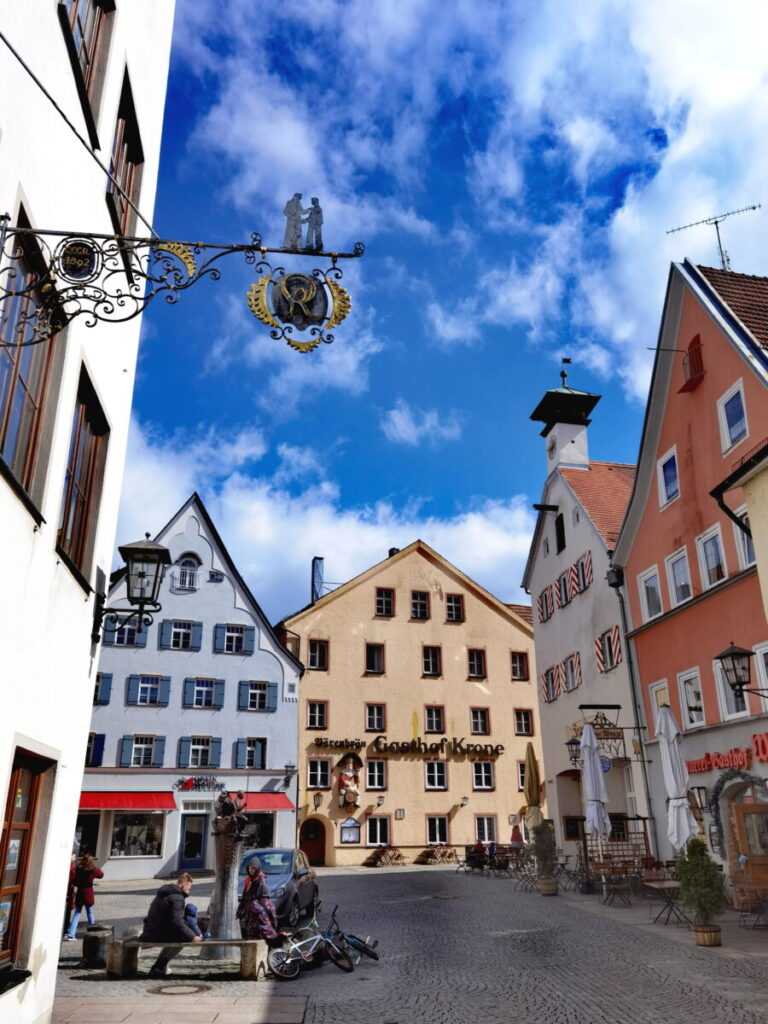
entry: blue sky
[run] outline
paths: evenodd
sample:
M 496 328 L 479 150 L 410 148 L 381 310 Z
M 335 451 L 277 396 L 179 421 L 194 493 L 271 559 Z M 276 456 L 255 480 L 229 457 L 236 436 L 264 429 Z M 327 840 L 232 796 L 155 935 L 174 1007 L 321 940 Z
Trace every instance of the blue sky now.
M 589 431 L 592 458 L 634 462 L 670 259 L 718 265 L 713 228 L 666 236 L 666 229 L 761 200 L 767 170 L 765 6 L 678 0 L 582 0 L 578 3 L 472 0 L 178 0 L 154 227 L 163 237 L 245 243 L 254 229 L 272 246 L 283 240 L 283 204 L 296 191 L 322 199 L 325 247 L 344 250 L 363 240 L 367 255 L 343 268 L 354 307 L 331 345 L 303 355 L 272 339 L 244 303 L 254 272 L 235 256 L 223 262 L 221 282 L 200 282 L 172 308 L 156 302 L 145 315 L 119 542 L 159 529 L 194 488 L 199 490 L 243 574 L 273 620 L 307 602 L 310 558 L 324 555 L 327 580 L 341 582 L 419 536 L 505 601 L 525 600 L 519 586 L 545 469 L 543 442 L 528 416 L 546 389 L 559 384 L 560 357 L 571 357 L 569 384 L 602 395 Z M 763 210 L 727 220 L 723 234 L 736 271 L 764 273 Z

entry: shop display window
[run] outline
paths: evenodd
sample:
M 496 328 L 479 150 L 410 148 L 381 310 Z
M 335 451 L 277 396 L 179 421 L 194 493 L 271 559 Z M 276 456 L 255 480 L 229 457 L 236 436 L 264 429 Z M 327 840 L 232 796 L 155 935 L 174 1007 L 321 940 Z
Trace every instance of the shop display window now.
M 161 856 L 164 824 L 164 813 L 136 813 L 134 814 L 116 814 L 113 827 L 111 850 L 111 857 L 127 856 Z

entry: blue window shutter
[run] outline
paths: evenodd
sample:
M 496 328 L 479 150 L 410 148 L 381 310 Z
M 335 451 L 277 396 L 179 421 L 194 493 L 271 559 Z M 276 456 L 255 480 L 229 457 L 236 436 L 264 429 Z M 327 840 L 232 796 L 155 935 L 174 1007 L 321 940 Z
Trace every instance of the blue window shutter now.
M 111 673 L 101 673 L 97 699 L 97 704 L 102 705 L 106 705 L 110 702 L 113 674 Z
M 163 620 L 160 629 L 160 649 L 170 649 L 171 647 L 173 623 L 172 620 Z
M 221 752 L 222 742 L 221 738 L 215 737 L 211 739 L 210 754 L 210 767 L 219 768 L 221 763 Z
M 130 705 L 136 705 L 138 702 L 140 679 L 140 675 L 129 675 L 127 689 L 127 703 Z
M 225 649 L 225 641 L 226 627 L 222 624 L 216 624 L 214 628 L 214 652 L 223 653 Z
M 171 681 L 171 677 L 167 676 L 160 677 L 159 696 L 158 703 L 163 706 L 168 706 L 169 702 Z
M 200 651 L 202 647 L 202 639 L 203 623 L 199 622 L 194 622 L 192 625 L 191 650 Z
M 154 744 L 152 766 L 163 767 L 164 759 L 166 736 L 156 736 Z
M 191 748 L 191 737 L 186 737 L 182 736 L 179 741 L 179 745 L 178 768 L 185 768 L 189 767 L 190 754 Z
M 136 632 L 135 646 L 141 648 L 146 648 L 148 639 L 148 627 L 142 625 L 141 632 Z
M 236 740 L 236 767 L 240 769 L 247 767 L 247 740 L 242 738 Z
M 115 635 L 114 632 L 109 632 L 105 629 L 102 629 L 101 640 L 102 646 L 113 646 L 114 644 Z
M 96 734 L 94 737 L 90 766 L 95 767 L 101 766 L 103 761 L 103 755 L 105 743 L 105 734 Z
M 124 735 L 120 741 L 119 764 L 122 767 L 129 767 L 131 764 L 134 738 L 133 735 Z
M 278 693 L 278 682 L 268 682 L 267 687 L 267 704 L 266 711 L 277 711 Z
M 248 681 L 240 681 L 238 685 L 238 710 L 248 710 L 249 704 L 249 700 L 250 686 Z
M 189 708 L 194 706 L 195 677 L 194 679 L 189 677 L 184 679 L 183 694 L 183 707 Z
M 244 640 L 243 653 L 250 655 L 254 654 L 255 646 L 255 627 L 251 626 L 246 626 L 244 630 Z
M 213 707 L 217 708 L 221 708 L 224 706 L 225 684 L 225 679 L 217 679 L 214 684 Z
M 257 739 L 255 743 L 255 750 L 254 767 L 258 769 L 262 769 L 266 767 L 265 760 L 265 740 Z

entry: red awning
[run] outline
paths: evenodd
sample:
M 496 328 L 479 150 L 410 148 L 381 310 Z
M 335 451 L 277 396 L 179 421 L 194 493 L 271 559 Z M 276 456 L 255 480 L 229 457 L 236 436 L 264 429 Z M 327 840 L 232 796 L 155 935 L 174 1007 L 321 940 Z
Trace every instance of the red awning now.
M 85 810 L 176 810 L 176 805 L 173 794 L 165 792 L 81 792 L 79 808 Z
M 278 810 L 293 810 L 294 806 L 286 794 L 281 792 L 256 792 L 252 793 L 246 793 L 246 801 L 245 812 L 251 812 Z M 233 799 L 237 796 L 236 792 L 231 792 L 230 795 Z

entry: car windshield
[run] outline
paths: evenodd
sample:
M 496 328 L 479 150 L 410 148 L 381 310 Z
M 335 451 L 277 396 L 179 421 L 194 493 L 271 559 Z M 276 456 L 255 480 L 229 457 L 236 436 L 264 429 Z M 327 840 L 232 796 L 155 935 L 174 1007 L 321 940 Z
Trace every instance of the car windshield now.
M 265 875 L 279 875 L 291 873 L 291 851 L 276 851 L 268 853 L 261 853 L 257 856 L 260 861 L 262 870 Z

